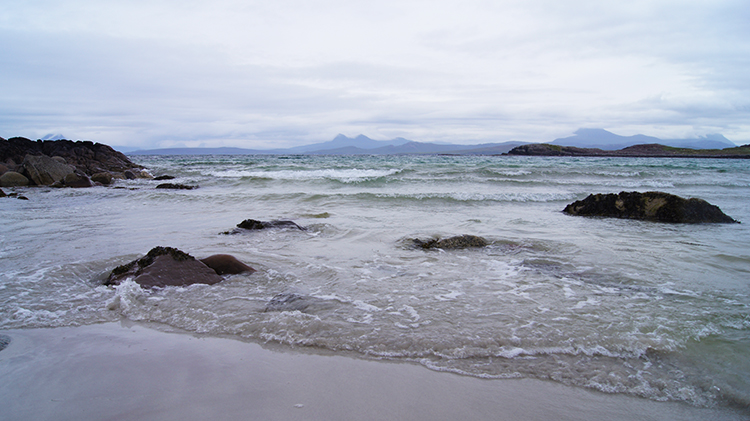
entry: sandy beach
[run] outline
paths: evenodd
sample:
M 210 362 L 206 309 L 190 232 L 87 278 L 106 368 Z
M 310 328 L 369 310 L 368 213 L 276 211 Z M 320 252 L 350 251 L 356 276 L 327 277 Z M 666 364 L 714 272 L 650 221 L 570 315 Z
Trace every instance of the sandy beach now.
M 161 332 L 141 325 L 109 323 L 80 327 L 0 331 L 11 339 L 10 345 L 0 352 L 0 406 L 4 420 L 182 420 L 197 419 L 233 420 L 244 419 L 285 420 L 374 420 L 378 419 L 429 420 L 471 419 L 476 420 L 708 420 L 741 419 L 740 415 L 726 410 L 702 409 L 678 403 L 666 403 L 619 395 L 613 395 L 536 380 L 488 380 L 432 371 L 419 365 L 371 361 L 344 356 L 319 355 L 306 351 L 276 349 L 230 339 L 199 337 L 187 334 Z

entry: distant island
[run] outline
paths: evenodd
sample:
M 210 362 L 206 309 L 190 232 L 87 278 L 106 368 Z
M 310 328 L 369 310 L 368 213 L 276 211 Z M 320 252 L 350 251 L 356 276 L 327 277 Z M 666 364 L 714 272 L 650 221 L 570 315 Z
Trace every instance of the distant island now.
M 550 144 L 525 144 L 517 147 L 509 151 L 506 155 L 527 156 L 569 156 L 592 157 L 649 157 L 672 158 L 750 158 L 750 144 L 737 147 L 732 147 L 721 149 L 697 149 L 672 147 L 659 144 L 644 144 L 631 146 L 617 150 L 605 150 L 597 148 L 582 148 L 570 146 L 562 146 Z

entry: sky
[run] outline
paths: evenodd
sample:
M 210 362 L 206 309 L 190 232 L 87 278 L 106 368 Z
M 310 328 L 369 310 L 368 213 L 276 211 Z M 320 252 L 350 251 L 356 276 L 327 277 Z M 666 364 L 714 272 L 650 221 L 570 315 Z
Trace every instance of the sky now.
M 280 148 L 327 141 L 341 133 L 351 137 L 361 134 L 380 140 L 402 137 L 415 141 L 466 144 L 513 141 L 546 142 L 569 136 L 579 128 L 603 128 L 620 135 L 644 134 L 664 138 L 690 138 L 719 133 L 738 144 L 750 143 L 750 5 L 747 0 L 629 0 L 625 1 L 543 0 L 432 0 L 428 1 L 292 0 L 178 0 L 29 0 L 6 2 L 0 9 L 0 137 L 40 138 L 52 132 L 69 138 L 137 148 L 210 147 Z

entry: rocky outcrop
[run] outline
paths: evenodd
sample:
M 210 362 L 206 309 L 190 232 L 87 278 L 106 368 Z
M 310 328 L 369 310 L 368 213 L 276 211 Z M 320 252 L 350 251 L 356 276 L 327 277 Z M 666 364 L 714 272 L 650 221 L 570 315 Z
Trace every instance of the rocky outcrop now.
M 243 263 L 231 255 L 225 254 L 216 254 L 200 260 L 203 263 L 215 271 L 219 275 L 247 273 L 252 273 L 256 271 L 255 269 Z
M 29 185 L 29 179 L 23 175 L 17 172 L 13 171 L 8 171 L 0 176 L 0 187 L 20 187 Z
M 16 137 L 6 140 L 0 138 L 0 161 L 8 170 L 22 173 L 32 180 L 32 184 L 43 185 L 52 185 L 56 182 L 62 183 L 66 175 L 71 172 L 77 172 L 79 181 L 84 176 L 88 178 L 99 173 L 109 173 L 115 178 L 126 178 L 125 174 L 126 170 L 135 178 L 150 178 L 149 174 L 144 171 L 144 167 L 133 163 L 123 154 L 106 145 L 85 141 L 79 141 L 75 142 L 67 140 L 47 141 L 32 141 L 26 138 Z M 60 165 L 49 164 L 48 160 L 43 158 L 50 158 Z M 47 170 L 42 170 L 39 166 L 44 166 Z M 49 178 L 55 180 L 50 183 Z
M 591 194 L 586 198 L 567 205 L 563 212 L 570 215 L 583 216 L 594 216 L 676 223 L 733 223 L 737 221 L 723 213 L 720 208 L 701 199 L 693 198 L 687 199 L 671 194 L 660 192 L 622 192 L 618 194 Z
M 412 239 L 414 246 L 424 249 L 453 249 L 480 248 L 489 245 L 489 242 L 484 238 L 472 235 L 461 235 L 442 239 L 438 238 L 434 238 L 426 240 L 416 239 Z

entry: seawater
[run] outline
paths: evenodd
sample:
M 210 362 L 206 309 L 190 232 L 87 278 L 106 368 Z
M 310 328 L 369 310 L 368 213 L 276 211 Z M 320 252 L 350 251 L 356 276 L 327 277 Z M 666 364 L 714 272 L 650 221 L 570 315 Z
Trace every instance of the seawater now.
M 201 186 L 194 190 L 156 190 L 154 180 L 124 180 L 109 188 L 71 189 L 30 188 L 21 190 L 30 200 L 0 199 L 0 329 L 84 325 L 125 319 L 182 331 L 379 359 L 415 362 L 430 368 L 484 378 L 537 378 L 604 391 L 706 406 L 750 407 L 750 167 L 745 160 L 679 159 L 407 156 L 141 156 L 132 158 L 155 174 L 173 174 L 177 183 Z M 141 256 L 156 246 L 174 246 L 198 258 L 227 252 L 259 270 L 255 274 L 230 276 L 218 285 L 144 290 L 130 280 L 115 288 L 100 285 L 111 269 Z M 566 204 L 591 194 L 654 190 L 705 199 L 744 224 L 669 224 L 628 220 L 573 217 L 561 213 Z M 480 249 L 428 251 L 412 248 L 409 241 L 466 234 L 484 236 L 492 245 Z M 223 235 L 245 219 L 287 219 L 309 228 L 305 231 L 285 229 Z M 263 311 L 274 295 L 287 293 L 309 297 L 305 311 Z

